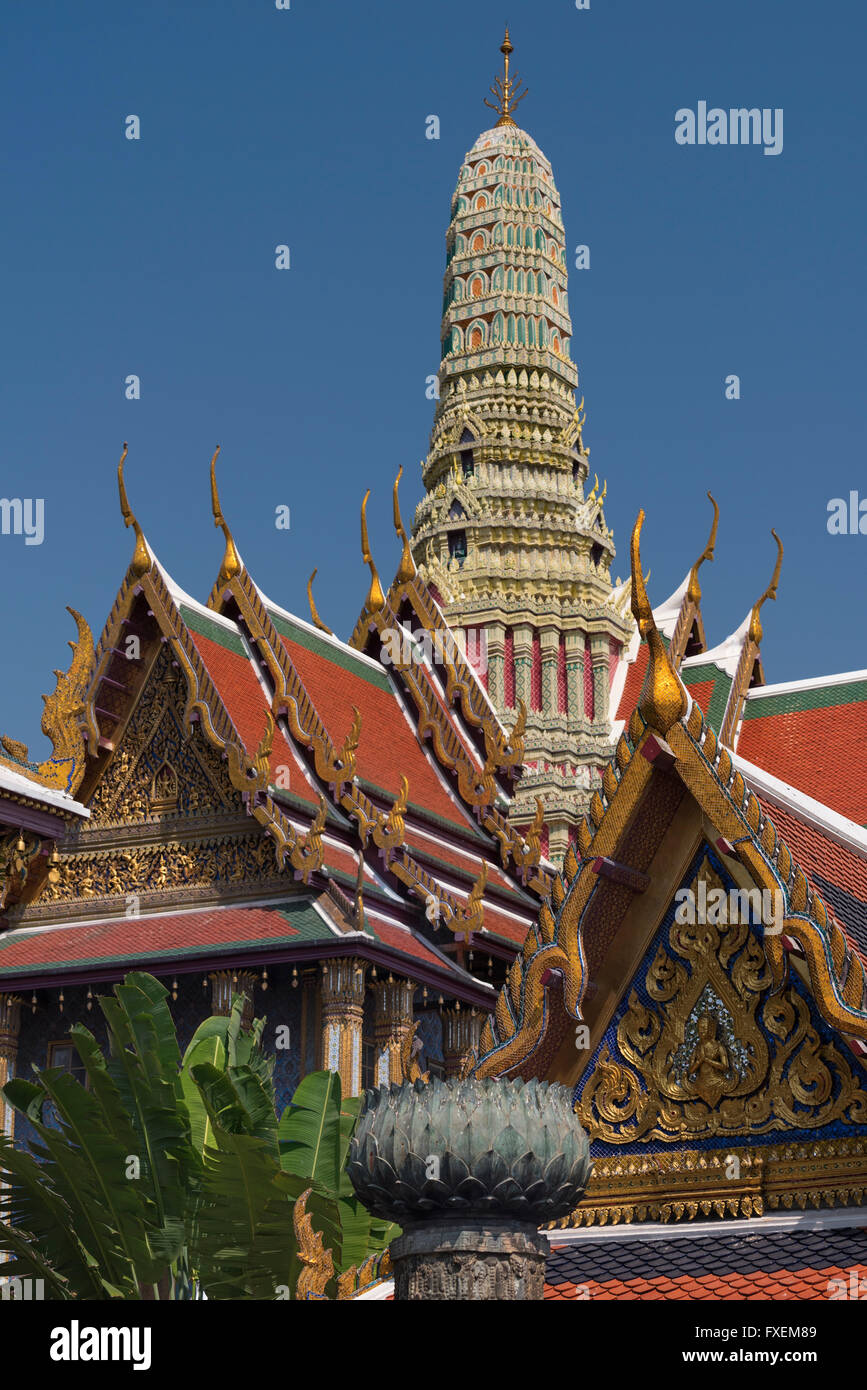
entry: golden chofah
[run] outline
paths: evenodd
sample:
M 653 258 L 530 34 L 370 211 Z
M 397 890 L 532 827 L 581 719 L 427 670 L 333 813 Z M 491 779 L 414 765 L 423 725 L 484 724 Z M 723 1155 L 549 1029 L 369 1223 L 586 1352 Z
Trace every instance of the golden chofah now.
M 130 506 L 125 486 L 123 470 L 128 451 L 128 444 L 124 441 L 122 454 L 118 466 L 118 484 L 121 510 L 125 526 L 134 528 L 136 543 L 131 565 L 134 572 L 139 577 L 143 575 L 150 569 L 152 561 L 144 537 L 142 530 Z
M 409 582 L 415 577 L 416 569 L 412 556 L 408 537 L 403 525 L 400 511 L 398 491 L 403 470 L 401 465 L 394 484 L 393 493 L 393 513 L 395 530 L 402 543 L 402 553 L 396 577 L 397 584 Z
M 753 607 L 751 617 L 749 632 L 749 637 L 758 646 L 762 643 L 763 630 L 759 614 L 761 608 L 767 599 L 776 600 L 783 556 L 783 544 L 773 528 L 771 532 L 777 546 L 777 556 L 771 581 L 768 587 Z
M 217 446 L 210 465 L 211 497 L 212 510 L 215 526 L 222 529 L 226 544 L 219 576 L 220 583 L 226 583 L 241 573 L 242 567 L 231 532 L 226 522 L 221 509 L 216 478 L 216 462 L 220 452 L 220 446 Z
M 688 590 L 688 597 L 697 607 L 700 602 L 702 594 L 698 578 L 698 570 L 705 561 L 713 561 L 719 520 L 719 506 L 709 490 L 707 495 L 714 509 L 714 516 L 709 537 L 704 549 L 690 571 Z
M 318 572 L 318 567 L 315 567 L 309 578 L 307 585 L 307 592 L 311 615 L 312 620 L 316 628 L 332 636 L 334 632 L 320 619 L 313 595 L 313 582 Z
M 638 625 L 641 638 L 648 643 L 650 661 L 648 673 L 639 707 L 648 725 L 664 736 L 685 713 L 687 706 L 687 694 L 674 669 L 655 622 L 641 569 L 640 538 L 645 512 L 640 510 L 631 536 L 631 559 L 632 581 L 631 609 Z
M 370 493 L 369 488 L 364 496 L 361 509 L 361 542 L 363 562 L 369 565 L 371 572 L 371 581 L 366 601 L 366 611 L 373 613 L 384 607 L 385 599 L 377 570 L 370 551 L 366 514 L 366 508 Z

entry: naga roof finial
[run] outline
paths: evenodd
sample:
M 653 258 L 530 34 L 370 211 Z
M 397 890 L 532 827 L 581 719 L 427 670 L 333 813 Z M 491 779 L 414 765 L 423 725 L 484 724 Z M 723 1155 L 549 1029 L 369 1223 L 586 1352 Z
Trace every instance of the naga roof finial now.
M 394 524 L 397 535 L 402 541 L 403 547 L 399 566 L 396 577 L 396 583 L 405 583 L 410 581 L 415 577 L 416 569 L 412 556 L 409 541 L 402 522 L 399 503 L 398 489 L 403 470 L 401 465 L 394 484 L 393 495 L 393 506 Z
M 761 608 L 767 599 L 776 600 L 783 555 L 783 544 L 773 528 L 771 532 L 777 546 L 777 556 L 771 581 L 768 587 L 753 607 L 752 612 L 749 631 L 749 637 L 757 646 L 761 644 L 763 630 L 759 614 Z
M 140 577 L 150 569 L 152 561 L 140 526 L 131 509 L 126 491 L 123 473 L 124 464 L 128 451 L 128 445 L 124 441 L 122 454 L 118 466 L 118 484 L 121 510 L 125 526 L 134 528 L 136 543 L 131 566 L 135 574 Z
M 363 562 L 369 565 L 371 572 L 371 581 L 366 601 L 366 610 L 371 613 L 379 611 L 385 605 L 385 598 L 375 564 L 370 551 L 366 514 L 367 501 L 370 495 L 370 489 L 368 489 L 363 500 L 361 510 L 361 542 Z
M 519 93 L 520 78 L 510 76 L 510 55 L 514 51 L 510 39 L 508 26 L 500 50 L 504 57 L 504 72 L 502 77 L 497 76 L 490 90 L 495 99 L 493 103 L 484 98 L 484 104 L 498 113 L 500 118 L 497 122 L 497 126 L 516 126 L 511 114 L 520 102 L 529 93 L 526 89 Z
M 218 445 L 213 456 L 210 467 L 212 513 L 215 526 L 223 530 L 226 545 L 219 575 L 220 582 L 225 583 L 241 573 L 242 567 L 231 532 L 226 522 L 221 509 L 216 478 L 216 462 L 221 449 Z
M 674 669 L 657 627 L 647 593 L 645 580 L 642 573 L 640 554 L 640 538 L 645 512 L 640 510 L 631 536 L 631 560 L 632 582 L 631 610 L 638 624 L 640 636 L 648 644 L 650 661 L 647 677 L 639 708 L 649 726 L 664 736 L 687 710 L 687 695 Z
M 311 615 L 314 625 L 319 629 L 330 635 L 334 635 L 332 630 L 320 619 L 313 595 L 312 585 L 318 571 L 318 567 L 315 567 L 308 581 L 307 587 L 307 591 Z
M 708 490 L 707 495 L 714 509 L 714 516 L 708 541 L 702 553 L 693 566 L 690 572 L 688 587 L 688 596 L 693 603 L 699 605 L 701 598 L 701 590 L 698 578 L 698 570 L 704 562 L 713 560 L 719 519 L 719 505 Z

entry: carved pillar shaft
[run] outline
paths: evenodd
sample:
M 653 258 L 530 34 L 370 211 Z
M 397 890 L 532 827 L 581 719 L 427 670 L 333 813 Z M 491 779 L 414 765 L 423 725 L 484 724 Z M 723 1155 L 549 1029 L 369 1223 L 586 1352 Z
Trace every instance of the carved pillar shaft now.
M 581 632 L 567 631 L 565 636 L 567 693 L 567 708 L 570 721 L 576 721 L 584 717 L 583 656 L 584 638 Z
M 488 691 L 492 702 L 497 710 L 504 709 L 505 693 L 504 666 L 505 644 L 505 629 L 502 624 L 494 623 L 489 625 L 486 632 L 488 677 Z
M 374 1083 L 379 1086 L 402 1082 L 404 1078 L 401 1057 L 403 1046 L 413 1024 L 413 1002 L 416 986 L 411 980 L 390 980 L 377 982 L 374 986 L 375 1010 L 374 1034 L 375 1046 L 375 1066 Z
M 390 1250 L 394 1272 L 396 1301 L 538 1301 L 543 1299 L 545 1267 L 548 1251 L 548 1239 L 530 1224 L 513 1219 L 463 1220 L 459 1217 L 415 1225 L 392 1243 Z
M 594 721 L 607 723 L 608 717 L 609 695 L 609 639 L 605 636 L 599 637 L 593 636 L 591 640 L 591 650 L 594 702 Z
M 450 1008 L 441 1010 L 443 1029 L 443 1053 L 446 1079 L 459 1078 L 472 1055 L 477 1051 L 481 1030 L 484 1020 L 483 1015 L 477 1011 L 465 1008 Z
M 533 629 L 528 623 L 514 626 L 515 702 L 515 708 L 522 699 L 529 711 L 531 705 L 531 686 Z
M 0 1086 L 4 1085 L 15 1076 L 20 1028 L 21 999 L 17 996 L 8 994 L 0 994 Z M 0 1096 L 0 1132 L 10 1138 L 14 1137 L 14 1109 Z
M 356 958 L 338 958 L 322 962 L 321 1011 L 322 1043 L 322 1067 L 340 1074 L 343 1095 L 353 1096 L 361 1093 L 362 1041 L 366 962 Z
M 559 639 L 559 633 L 552 629 L 546 629 L 541 632 L 540 643 L 541 647 L 542 679 L 542 710 L 545 715 L 554 716 L 558 713 L 558 674 L 557 670 Z

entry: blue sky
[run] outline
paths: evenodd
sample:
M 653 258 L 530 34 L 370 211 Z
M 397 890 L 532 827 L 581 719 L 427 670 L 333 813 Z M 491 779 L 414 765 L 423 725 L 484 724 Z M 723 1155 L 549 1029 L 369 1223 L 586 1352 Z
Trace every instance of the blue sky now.
M 68 658 L 66 602 L 84 611 L 98 637 L 133 550 L 116 502 L 115 467 L 126 438 L 129 497 L 157 555 L 182 586 L 204 601 L 220 564 L 221 542 L 209 516 L 208 463 L 219 442 L 222 503 L 246 562 L 268 595 L 306 616 L 305 580 L 316 564 L 319 612 L 341 636 L 350 632 L 367 589 L 358 538 L 360 498 L 369 485 L 372 544 L 385 579 L 399 558 L 390 518 L 390 485 L 402 462 L 404 519 L 421 496 L 420 468 L 433 417 L 424 379 L 437 370 L 444 248 L 451 195 L 464 153 L 491 121 L 482 100 L 499 65 L 503 23 L 510 22 L 517 70 L 531 90 L 519 118 L 553 162 L 570 247 L 590 245 L 591 269 L 570 273 L 570 304 L 593 469 L 608 480 L 606 514 L 618 547 L 614 573 L 628 573 L 628 533 L 639 506 L 645 507 L 644 558 L 654 602 L 668 596 L 705 543 L 711 487 L 722 509 L 716 561 L 702 573 L 710 642 L 733 630 L 771 577 L 774 525 L 787 547 L 778 602 L 763 614 L 765 674 L 772 681 L 867 666 L 862 629 L 867 536 L 829 536 L 828 499 L 867 487 L 864 459 L 864 8 L 788 0 L 734 0 L 725 7 L 641 0 L 592 0 L 589 12 L 566 0 L 420 4 L 295 0 L 282 12 L 269 0 L 133 5 L 43 2 L 4 13 L 0 119 L 2 127 L 0 496 L 45 499 L 44 544 L 0 535 L 4 633 L 0 727 L 44 756 L 39 697 Z M 784 108 L 784 150 L 777 158 L 751 147 L 679 147 L 674 138 L 676 109 L 707 105 Z M 291 270 L 275 270 L 274 246 L 290 245 Z M 141 400 L 124 399 L 125 377 L 141 376 Z M 741 377 L 741 400 L 725 400 L 727 374 Z M 127 115 L 140 116 L 141 140 L 124 138 Z M 427 115 L 440 116 L 441 140 L 425 139 Z M 291 507 L 290 531 L 273 526 L 277 506 Z

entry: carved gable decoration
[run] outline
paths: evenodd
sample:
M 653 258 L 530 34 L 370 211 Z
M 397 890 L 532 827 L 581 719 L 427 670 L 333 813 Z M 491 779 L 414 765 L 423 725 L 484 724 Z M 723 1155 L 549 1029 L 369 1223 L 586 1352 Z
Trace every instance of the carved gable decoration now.
M 169 648 L 163 647 L 111 761 L 99 781 L 90 802 L 92 828 L 141 821 L 153 816 L 203 813 L 232 813 L 239 809 L 240 797 L 232 786 L 220 755 L 209 746 L 196 727 L 190 735 L 183 730 L 182 716 L 186 694 L 182 673 L 172 663 Z
M 659 1141 L 682 1144 L 783 1131 L 817 1134 L 828 1126 L 843 1123 L 854 1134 L 867 1132 L 867 1092 L 864 1075 L 833 1039 L 793 975 L 776 994 L 762 943 L 765 922 L 773 932 L 774 923 L 757 893 L 748 898 L 730 878 L 712 850 L 705 848 L 696 859 L 686 894 L 681 889 L 635 979 L 625 994 L 578 1091 L 578 1113 L 591 1138 L 620 1146 Z

